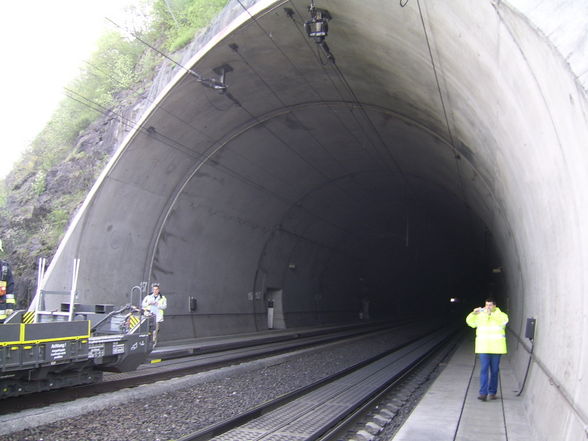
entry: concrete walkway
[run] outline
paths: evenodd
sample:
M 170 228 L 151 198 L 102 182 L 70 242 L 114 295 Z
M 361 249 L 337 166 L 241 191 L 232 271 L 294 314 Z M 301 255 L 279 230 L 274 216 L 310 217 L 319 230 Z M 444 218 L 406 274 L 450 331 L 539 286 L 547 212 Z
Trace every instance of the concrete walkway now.
M 501 383 L 498 393 L 499 399 L 492 401 L 483 402 L 477 399 L 479 386 L 479 364 L 473 354 L 473 342 L 469 339 L 464 339 L 444 370 L 434 383 L 405 423 L 393 439 L 393 441 L 533 441 L 537 439 L 533 434 L 524 410 L 522 398 L 515 396 L 519 386 L 513 374 L 508 356 L 503 356 L 501 363 Z

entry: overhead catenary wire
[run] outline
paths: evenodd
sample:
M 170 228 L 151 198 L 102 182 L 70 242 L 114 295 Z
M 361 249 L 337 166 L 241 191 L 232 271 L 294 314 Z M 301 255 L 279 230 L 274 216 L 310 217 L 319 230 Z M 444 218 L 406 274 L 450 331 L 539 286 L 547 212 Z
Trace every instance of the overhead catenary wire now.
M 320 50 L 317 56 L 320 64 L 324 66 L 331 66 L 334 70 L 345 88 L 351 97 L 352 102 L 359 108 L 360 112 L 367 122 L 371 130 L 376 136 L 378 143 L 382 146 L 384 154 L 380 153 L 372 140 L 368 131 L 364 127 L 357 117 L 354 112 L 351 112 L 353 118 L 369 144 L 374 148 L 376 153 L 384 159 L 384 163 L 389 165 L 389 161 L 397 171 L 404 183 L 406 197 L 410 193 L 412 193 L 409 181 L 404 171 L 394 156 L 390 151 L 380 132 L 366 110 L 364 105 L 359 98 L 351 86 L 345 75 L 333 57 L 330 63 L 323 63 L 320 59 Z M 344 99 L 341 92 L 336 85 L 329 74 L 328 69 L 325 68 L 327 76 L 335 88 L 338 94 Z M 300 18 L 302 16 L 292 1 L 291 4 Z M 309 38 L 304 38 L 308 47 L 310 47 Z M 299 31 L 303 37 L 307 37 L 300 31 Z M 290 17 L 295 24 L 293 17 Z M 315 7 L 313 2 L 312 7 Z
M 71 96 L 67 97 L 79 103 L 88 107 L 95 111 L 100 112 L 100 109 L 104 110 L 103 114 L 109 114 L 114 115 L 120 118 L 122 123 L 126 125 L 133 125 L 132 121 L 105 108 L 97 103 L 95 103 L 90 100 L 71 90 L 65 89 L 70 93 L 74 94 L 80 97 L 79 99 Z M 340 254 L 349 254 L 347 250 L 343 249 L 339 249 L 330 245 L 323 243 L 299 233 L 292 232 L 282 228 L 281 231 L 286 234 L 293 235 L 299 239 L 323 248 L 334 250 Z M 233 175 L 240 177 L 242 181 L 254 186 L 270 194 L 279 199 L 283 200 L 283 198 L 265 187 L 252 181 L 229 167 L 217 164 L 217 166 Z M 158 141 L 174 149 L 178 150 L 181 143 L 168 137 L 162 137 L 168 141 L 158 139 Z M 331 222 L 319 216 L 304 207 L 303 210 L 312 216 L 325 222 L 329 223 Z M 137 129 L 153 137 L 154 132 L 144 128 L 134 125 Z M 341 229 L 342 227 L 335 225 L 331 226 Z M 263 230 L 271 231 L 259 225 Z M 173 145 L 169 141 L 174 141 Z M 180 151 L 187 153 L 183 149 Z M 192 156 L 197 157 L 194 153 Z M 287 205 L 289 203 L 284 201 Z M 357 256 L 350 256 L 357 258 Z M 197 155 L 201 157 L 202 155 Z
M 154 109 L 161 110 L 172 117 L 193 130 L 199 135 L 211 140 L 213 140 L 211 136 L 184 119 L 163 106 L 161 102 L 158 102 Z M 86 60 L 85 63 L 93 69 L 99 72 L 125 88 L 126 90 L 130 90 L 137 97 L 141 96 L 144 93 L 134 87 L 127 87 L 125 83 L 117 77 Z M 154 103 L 155 99 L 144 98 L 147 103 Z M 89 73 L 97 77 L 99 76 L 94 72 L 89 71 Z M 223 109 L 215 109 L 221 111 Z M 207 93 L 213 93 L 212 91 Z M 208 96 L 206 96 L 209 102 Z
M 138 35 L 119 25 L 109 18 L 107 16 L 105 19 L 124 32 L 133 37 L 163 57 L 194 77 L 197 81 L 207 87 L 222 91 L 227 90 L 227 85 L 222 81 L 212 78 L 207 78 L 192 69 L 186 67 L 169 56 L 140 37 Z
M 446 124 L 449 137 L 450 146 L 453 152 L 457 170 L 458 180 L 463 198 L 464 205 L 468 209 L 470 208 L 466 192 L 462 167 L 460 163 L 461 156 L 456 151 L 454 135 L 450 125 L 446 104 L 442 93 L 439 79 L 431 47 L 420 4 L 417 0 L 418 9 L 433 70 L 443 112 L 443 116 Z M 408 198 L 413 197 L 412 192 L 412 187 L 404 171 L 397 162 L 392 154 L 388 149 L 379 131 L 365 110 L 363 103 L 361 103 L 348 81 L 340 67 L 333 61 L 332 66 L 337 72 L 357 103 L 362 113 L 375 134 L 401 175 L 405 183 L 405 191 Z M 471 210 L 468 210 L 467 214 L 471 225 L 475 224 L 474 223 Z M 409 0 L 405 0 L 404 4 L 401 0 L 400 6 L 405 7 Z
M 237 48 L 232 49 L 240 58 L 247 67 L 254 73 L 270 92 L 280 103 L 284 107 L 288 107 L 286 103 L 281 98 L 277 92 L 272 88 L 257 70 L 241 53 Z M 288 144 L 285 140 L 280 137 L 272 130 L 266 126 L 265 129 L 310 167 L 325 178 L 332 179 L 332 176 L 328 176 L 313 163 L 304 158 L 297 150 Z M 305 129 L 309 135 L 323 151 L 329 154 L 338 165 L 342 168 L 344 168 L 342 164 L 333 156 L 319 139 L 313 134 L 309 130 Z M 302 127 L 306 127 L 295 112 L 289 113 L 295 118 Z M 244 107 L 242 108 L 249 114 L 251 118 L 257 118 Z
M 256 18 L 251 13 L 242 2 L 238 0 L 239 4 L 248 14 L 262 32 L 272 43 L 293 68 L 298 75 L 320 99 L 323 99 L 320 93 L 314 87 L 298 67 L 287 54 L 285 50 L 281 48 L 270 33 L 266 31 Z M 283 101 L 278 94 L 253 66 L 239 50 L 238 45 L 229 45 L 233 51 L 239 55 L 242 60 L 258 77 L 272 94 L 283 106 L 288 106 Z M 288 148 L 295 153 L 312 167 L 316 169 L 312 163 L 310 163 L 296 152 L 296 150 L 269 128 L 265 127 L 271 134 Z M 319 140 L 302 124 L 303 128 L 313 140 L 326 151 L 327 151 Z M 357 121 L 358 125 L 365 135 L 368 142 L 372 142 L 365 131 L 352 111 L 353 118 Z M 248 116 L 253 119 L 258 118 L 243 105 L 243 110 L 247 112 Z M 338 187 L 341 192 L 348 196 L 348 192 Z M 338 163 L 340 162 L 329 152 L 330 156 Z M 357 235 L 353 232 L 347 231 L 347 234 Z M 296 119 L 299 120 L 297 115 L 293 114 Z M 304 41 L 309 41 L 305 37 Z M 343 123 L 342 127 L 346 127 Z M 343 100 L 345 99 L 340 95 Z
M 198 160 L 206 157 L 205 153 L 198 153 L 194 151 L 180 142 L 160 132 L 151 127 L 140 126 L 130 119 L 119 113 L 117 113 L 106 107 L 68 88 L 64 88 L 68 93 L 67 97 L 85 106 L 98 113 L 105 115 L 111 115 L 115 117 L 124 125 L 129 128 L 135 128 L 140 132 L 153 138 L 156 137 L 158 141 L 172 148 L 190 156 Z M 258 187 L 262 187 L 266 191 L 272 193 L 274 197 L 279 199 L 286 204 L 291 206 L 297 204 L 294 202 L 289 202 L 283 198 L 265 187 L 253 182 L 248 178 L 229 167 L 217 163 L 217 167 L 224 169 L 246 181 L 248 181 Z M 308 212 L 316 218 L 321 218 L 315 214 Z M 322 218 L 323 222 L 328 222 L 326 219 Z M 333 227 L 342 228 L 333 224 Z
M 422 26 L 426 44 L 430 59 L 436 86 L 439 97 L 446 126 L 450 142 L 454 153 L 460 186 L 465 203 L 467 204 L 467 199 L 465 191 L 465 185 L 463 179 L 463 174 L 459 162 L 460 156 L 455 145 L 454 135 L 450 124 L 447 110 L 441 87 L 436 64 L 433 55 L 432 49 L 423 14 L 420 2 L 420 0 L 416 0 L 419 16 Z
M 321 95 L 314 87 L 298 67 L 287 54 L 286 51 L 281 48 L 273 37 L 272 34 L 266 31 L 256 18 L 240 0 L 237 0 L 241 6 L 261 30 L 265 36 L 269 39 L 276 48 L 306 83 L 313 92 L 321 99 L 322 99 Z M 387 147 L 366 111 L 341 71 L 339 70 L 339 77 L 343 79 L 348 91 L 350 92 L 353 99 L 353 103 L 360 108 L 367 119 L 379 137 L 379 139 L 387 152 Z M 238 53 L 252 70 L 260 79 L 272 94 L 284 105 L 284 103 L 276 92 L 272 88 L 251 65 L 236 49 L 237 45 L 234 45 L 233 50 Z M 373 145 L 373 143 L 369 135 L 352 110 L 351 115 L 356 121 L 358 127 L 364 134 L 366 141 Z M 343 101 L 347 101 L 343 97 L 341 92 L 334 82 L 330 75 L 327 72 L 327 76 Z M 394 159 L 392 159 L 400 171 L 406 183 L 406 176 Z M 317 58 L 324 69 L 326 63 L 322 62 L 320 58 L 320 52 L 317 52 Z M 310 48 L 307 38 L 298 29 L 298 32 L 302 35 L 306 45 Z M 256 289 L 257 279 L 257 274 L 254 278 L 253 289 L 254 293 Z M 286 12 L 296 26 L 296 24 L 292 14 Z M 247 113 L 253 118 L 257 118 L 251 112 Z M 334 57 L 330 57 L 331 62 L 334 64 Z M 345 124 L 341 124 L 347 130 L 349 130 Z M 314 138 L 306 128 L 305 129 L 310 136 Z M 378 153 L 378 149 L 374 147 L 376 153 Z M 338 114 L 336 118 L 340 120 Z M 244 107 L 243 110 L 248 111 Z M 295 8 L 295 5 L 291 5 Z
M 321 220 L 333 226 L 338 229 L 344 229 L 340 226 L 335 224 L 331 221 L 324 218 L 321 218 L 314 213 L 308 212 L 312 215 L 311 216 Z M 164 54 L 159 51 L 158 51 L 146 42 L 138 37 L 136 35 L 132 34 L 133 36 L 143 43 L 155 50 L 163 56 L 176 64 L 180 64 L 172 60 Z M 239 105 L 239 107 L 243 107 L 242 106 L 237 100 L 230 96 L 230 94 L 226 94 L 229 98 Z M 180 65 L 183 69 L 187 71 L 193 75 L 194 75 L 194 71 L 191 70 L 186 68 L 185 67 Z M 248 110 L 244 108 L 243 110 L 247 111 Z M 274 132 L 273 135 L 277 136 Z M 98 109 L 94 109 L 98 111 L 100 110 Z M 175 115 L 171 115 L 173 116 L 177 118 Z M 347 234 L 349 234 L 349 231 L 347 231 Z M 117 24 L 113 22 L 113 24 L 115 24 L 116 25 Z M 277 138 L 280 140 L 279 136 Z M 153 128 L 150 128 L 147 130 L 151 129 Z M 309 211 L 307 210 L 305 209 L 305 211 Z M 151 134 L 153 133 L 148 132 Z
M 355 101 L 350 101 L 344 96 L 339 86 L 332 77 L 330 70 L 326 68 L 329 64 L 322 61 L 320 54 L 320 49 L 317 48 L 316 55 L 317 60 L 322 67 L 323 71 L 337 94 L 340 98 L 342 102 L 349 102 L 349 104 L 354 105 Z M 288 14 L 306 46 L 307 46 L 313 54 L 315 51 L 307 35 L 302 32 L 302 25 L 296 22 L 293 15 Z M 347 125 L 343 123 L 339 114 L 335 112 L 332 112 L 335 117 L 339 122 L 343 130 L 347 132 L 357 143 L 359 145 L 363 145 L 362 141 L 351 131 Z M 366 141 L 374 147 L 373 143 L 363 128 L 361 123 L 352 108 L 350 114 L 357 125 L 364 135 Z M 293 2 L 290 2 L 293 9 L 302 20 L 302 16 Z M 373 156 L 372 152 L 366 149 L 366 153 L 373 157 L 371 159 L 377 160 Z M 321 94 L 317 91 L 317 95 L 321 98 Z
M 336 70 L 338 75 L 344 86 L 352 98 L 350 103 L 359 108 L 364 117 L 367 121 L 370 128 L 368 132 L 352 110 L 351 114 L 359 128 L 364 134 L 366 140 L 375 150 L 376 154 L 382 155 L 375 146 L 369 134 L 375 133 L 379 142 L 388 156 L 388 161 L 383 157 L 383 163 L 388 165 L 391 172 L 394 172 L 389 163 L 392 163 L 398 171 L 398 174 L 404 183 L 404 192 L 403 190 L 404 205 L 408 212 L 409 206 L 407 199 L 413 198 L 411 187 L 407 177 L 405 173 L 389 150 L 386 143 L 383 139 L 381 134 L 368 114 L 364 105 L 360 101 L 341 70 L 337 66 L 333 57 L 331 61 Z M 320 99 L 322 99 L 321 94 L 316 90 L 294 62 L 278 44 L 276 40 L 270 32 L 266 31 L 256 18 L 245 6 L 240 0 L 238 2 L 264 34 L 291 65 L 298 74 L 304 80 Z M 342 100 L 346 100 L 326 69 L 327 76 Z M 309 40 L 306 35 L 301 32 L 301 27 L 295 26 L 306 45 L 310 48 Z M 280 96 L 261 78 L 260 74 L 256 72 L 256 73 L 278 100 Z M 288 16 L 292 21 L 296 25 L 296 22 L 293 16 L 293 11 L 288 8 L 284 8 Z M 349 132 L 349 128 L 340 121 L 339 116 L 335 113 L 343 128 L 347 131 L 359 142 L 353 133 Z M 299 17 L 300 15 L 294 4 L 290 2 Z M 325 70 L 325 64 L 320 61 L 320 56 L 316 55 Z M 407 229 L 409 215 L 407 211 L 406 217 Z M 407 238 L 404 242 L 406 247 L 408 245 Z M 311 133 L 305 128 L 311 137 L 313 137 Z M 249 112 L 252 118 L 255 116 Z M 246 64 L 250 65 L 245 58 Z M 370 155 L 369 150 L 366 150 Z
M 455 149 L 455 142 L 453 137 L 453 133 L 450 126 L 446 107 L 441 88 L 436 66 L 433 55 L 432 50 L 421 7 L 420 0 L 417 0 L 417 4 L 419 13 L 419 17 L 421 22 L 428 51 L 431 62 L 433 72 L 435 80 L 436 86 L 438 92 L 443 113 L 448 133 L 452 147 Z
M 293 68 L 297 74 L 307 85 L 319 99 L 323 99 L 320 93 L 306 77 L 288 55 L 285 50 L 281 48 L 269 32 L 266 31 L 253 14 L 248 9 L 241 0 L 237 0 L 240 5 L 262 32 L 271 42 L 274 46 Z M 261 75 L 246 58 L 239 51 L 235 44 L 232 48 L 234 52 L 238 54 L 248 67 L 254 72 L 276 99 L 284 106 L 286 105 L 275 90 L 263 79 Z M 318 144 L 322 148 L 327 151 L 322 144 L 306 127 L 305 130 Z M 247 113 L 253 118 L 257 118 L 251 112 Z M 304 37 L 304 41 L 308 44 L 308 39 Z M 299 121 L 298 116 L 294 114 L 294 117 Z M 338 160 L 331 155 L 338 163 Z M 343 98 L 339 91 L 339 95 Z M 346 126 L 342 124 L 344 128 Z M 280 3 L 285 4 L 286 2 Z
M 354 104 L 359 107 L 369 124 L 372 128 L 372 132 L 375 132 L 380 142 L 384 149 L 390 157 L 392 162 L 396 165 L 405 183 L 405 196 L 407 193 L 408 181 L 403 171 L 389 151 L 385 142 L 369 116 L 363 105 L 358 98 L 340 69 L 336 66 L 340 77 L 352 96 Z M 297 71 L 297 67 L 287 55 L 284 50 L 280 48 L 276 41 L 272 38 L 271 34 L 264 30 L 260 24 L 240 0 L 238 1 L 241 6 L 251 17 L 254 22 L 261 28 L 264 33 L 272 42 L 288 61 Z M 183 66 L 173 60 L 166 55 L 154 48 L 146 42 L 134 34 L 130 33 L 141 42 L 159 53 L 163 56 L 181 67 L 186 71 L 194 75 L 194 71 Z M 363 126 L 358 120 L 354 112 L 350 112 L 356 121 L 360 129 L 364 134 L 367 141 L 373 145 L 373 142 Z M 305 161 L 312 167 L 314 167 L 312 163 L 310 163 L 303 157 L 299 155 L 298 153 L 273 131 L 269 130 L 271 134 L 293 151 L 298 154 L 300 158 Z M 299 74 L 320 98 L 320 93 L 316 90 L 304 75 L 299 72 Z M 305 129 L 310 136 L 316 141 L 320 147 L 325 148 L 320 141 L 305 127 Z M 251 118 L 257 118 L 252 113 L 245 108 L 236 100 L 230 97 L 235 102 L 247 112 Z M 336 89 L 338 94 L 343 98 L 340 91 L 329 75 L 329 79 Z M 279 95 L 267 84 L 266 85 L 279 100 Z M 110 20 L 115 26 L 121 27 Z M 343 124 L 341 125 L 348 130 L 347 126 Z M 305 38 L 306 43 L 308 46 L 308 39 Z M 298 119 L 297 114 L 292 115 Z M 317 56 L 320 62 L 320 54 Z M 320 170 L 316 169 L 320 174 Z M 258 72 L 255 73 L 259 76 Z
M 407 198 L 414 198 L 413 190 L 407 175 L 388 148 L 380 132 L 367 112 L 364 104 L 360 101 L 355 92 L 352 88 L 344 73 L 334 61 L 332 64 L 326 63 L 327 67 L 330 64 L 340 77 L 343 83 L 364 116 L 371 130 L 375 135 L 379 143 L 383 146 L 384 150 L 392 164 L 396 167 L 405 184 L 405 193 Z M 449 145 L 453 152 L 457 169 L 458 180 L 466 208 L 469 208 L 466 195 L 462 167 L 459 161 L 462 158 L 456 152 L 454 136 L 450 126 L 445 101 L 442 95 L 440 84 L 429 40 L 422 13 L 419 3 L 419 8 L 420 16 L 431 61 L 442 106 L 444 119 L 448 129 L 449 139 Z M 356 120 L 360 128 L 365 135 L 370 145 L 375 147 L 367 132 L 361 123 Z M 400 4 L 403 8 L 408 2 L 408 0 Z M 291 3 L 299 16 L 300 14 L 293 3 Z M 471 212 L 468 212 L 471 224 L 472 223 Z M 306 38 L 307 43 L 309 38 Z
M 380 132 L 366 110 L 363 104 L 351 86 L 340 66 L 336 62 L 333 56 L 329 57 L 333 68 L 339 76 L 345 87 L 350 94 L 353 100 L 359 108 L 361 113 L 368 123 L 368 125 L 375 134 L 378 141 L 382 147 L 385 154 L 395 167 L 401 178 L 404 184 L 404 189 L 403 196 L 406 198 L 414 198 L 412 187 L 403 169 L 388 147 Z M 358 126 L 363 133 L 365 137 L 372 146 L 377 149 L 371 141 L 369 134 L 365 130 L 362 124 L 356 119 Z M 409 205 L 407 200 L 405 200 L 405 205 L 407 212 L 407 218 L 406 225 L 408 230 L 408 210 Z M 408 246 L 408 232 L 407 237 L 406 246 Z M 330 54 L 330 50 L 323 48 L 326 51 Z M 314 2 L 311 6 L 314 7 Z
M 146 131 L 149 136 L 158 135 L 160 141 L 166 144 L 184 152 L 196 158 L 201 158 L 202 155 L 196 153 L 191 149 L 183 145 L 170 137 L 167 137 L 161 133 L 154 132 L 152 127 L 146 128 L 139 128 L 142 132 Z M 87 106 L 100 113 L 113 113 L 110 109 L 100 108 L 98 104 L 87 99 L 80 99 L 70 96 L 71 99 L 74 99 L 82 104 Z M 118 116 L 122 123 L 129 127 L 135 127 L 134 123 L 126 118 L 122 115 L 118 115 Z M 294 67 L 296 65 L 286 55 L 284 51 L 280 49 L 278 45 L 274 42 L 276 46 Z M 321 220 L 328 223 L 341 230 L 341 227 L 334 224 L 332 222 L 322 218 Z M 152 47 L 148 43 L 134 35 L 132 35 L 148 47 Z M 164 57 L 179 65 L 180 64 L 172 60 L 164 54 L 158 51 Z M 321 218 L 314 213 L 308 212 L 315 218 L 319 219 Z M 246 108 L 242 109 L 248 112 L 253 119 L 255 117 Z M 194 72 L 180 65 L 185 71 L 193 73 Z M 234 170 L 230 169 L 230 171 L 242 177 L 242 176 L 235 172 Z M 270 131 L 278 139 L 282 141 L 276 134 Z M 171 115 L 175 118 L 179 119 L 176 115 Z M 301 76 L 307 81 L 308 81 L 302 74 Z M 314 91 L 320 96 L 317 90 Z M 244 7 L 244 6 L 240 1 L 239 3 Z M 70 90 L 70 93 L 76 93 Z M 371 142 L 368 136 L 367 140 Z M 268 84 L 269 89 L 271 90 L 271 88 Z M 306 131 L 310 134 L 307 128 Z M 117 26 L 114 22 L 110 21 Z M 81 95 L 77 96 L 81 98 Z
M 141 133 L 145 134 L 152 137 L 157 133 L 160 142 L 183 153 L 196 158 L 202 156 L 191 149 L 170 137 L 155 131 L 153 128 L 138 124 L 133 120 L 98 103 L 69 88 L 65 87 L 66 97 L 81 104 L 94 111 L 105 116 L 114 116 L 121 124 L 130 129 L 135 129 Z
M 207 153 L 199 153 L 194 151 L 187 146 L 178 141 L 155 130 L 151 127 L 146 127 L 138 124 L 123 115 L 119 114 L 84 96 L 70 89 L 65 88 L 67 97 L 97 112 L 106 116 L 111 115 L 115 117 L 124 125 L 130 128 L 134 128 L 144 134 L 171 148 L 181 152 L 197 160 L 208 159 Z M 296 201 L 292 201 L 247 177 L 230 167 L 215 162 L 215 166 L 236 177 L 243 182 L 255 187 L 260 190 L 270 195 L 288 206 L 297 206 Z M 343 227 L 313 212 L 305 207 L 298 207 L 312 217 L 325 223 L 343 232 L 350 233 Z
M 330 63 L 323 63 L 320 56 L 320 50 L 318 50 L 316 57 L 320 65 L 323 65 L 323 70 L 337 93 L 343 101 L 349 100 L 343 96 L 343 94 L 331 76 L 327 66 L 333 66 L 336 74 L 343 84 L 343 88 L 347 91 L 351 98 L 351 102 L 361 110 L 365 117 L 368 116 L 357 96 L 352 89 L 333 58 Z M 351 114 L 357 125 L 363 134 L 368 143 L 372 145 L 378 155 L 381 156 L 377 151 L 377 149 L 369 135 L 359 120 L 354 112 L 352 110 Z M 302 28 L 291 16 L 290 18 L 295 25 L 308 48 L 314 53 L 314 50 L 307 35 L 302 32 Z M 297 15 L 303 20 L 301 13 L 298 10 L 293 2 L 290 2 Z M 341 125 L 349 132 L 348 127 L 344 124 Z M 358 141 L 356 137 L 352 136 Z
M 261 30 L 265 36 L 269 39 L 276 48 L 294 69 L 300 78 L 302 78 L 309 87 L 320 99 L 324 99 L 312 84 L 300 70 L 287 54 L 286 51 L 279 46 L 271 34 L 267 32 L 255 17 L 242 2 L 241 0 L 236 0 Z M 346 87 L 351 93 L 352 99 L 352 103 L 360 108 L 371 124 L 375 132 L 379 135 L 379 133 L 374 126 L 362 105 L 347 82 Z M 368 133 L 352 111 L 351 113 L 359 128 L 364 134 L 366 140 L 373 146 L 377 153 L 378 150 L 373 143 Z M 342 95 L 335 85 L 337 92 L 343 101 L 347 101 Z M 385 150 L 387 150 L 386 144 L 380 136 L 379 138 L 384 146 Z M 305 41 L 310 48 L 307 37 L 302 34 Z M 278 95 L 271 88 L 268 84 L 268 87 L 273 94 Z M 346 126 L 342 124 L 343 127 L 348 130 Z M 339 71 L 340 77 L 343 73 Z M 295 9 L 295 5 L 292 2 L 292 5 Z M 328 79 L 334 84 L 331 78 Z M 300 15 L 297 10 L 295 11 Z M 294 20 L 292 21 L 296 24 Z
M 315 53 L 313 46 L 310 42 L 310 40 L 307 35 L 303 33 L 303 27 L 301 24 L 297 23 L 294 17 L 294 11 L 301 18 L 302 18 L 301 14 L 297 9 L 295 4 L 291 2 L 292 9 L 290 14 L 289 8 L 285 8 L 286 12 L 288 16 L 291 20 L 306 46 L 310 49 L 311 52 Z M 339 89 L 338 85 L 334 82 L 330 75 L 328 70 L 323 69 L 326 74 L 329 81 L 338 95 L 344 100 L 343 94 Z M 321 66 L 325 66 L 328 64 L 321 59 L 320 53 L 320 49 L 317 48 L 316 55 L 317 60 Z

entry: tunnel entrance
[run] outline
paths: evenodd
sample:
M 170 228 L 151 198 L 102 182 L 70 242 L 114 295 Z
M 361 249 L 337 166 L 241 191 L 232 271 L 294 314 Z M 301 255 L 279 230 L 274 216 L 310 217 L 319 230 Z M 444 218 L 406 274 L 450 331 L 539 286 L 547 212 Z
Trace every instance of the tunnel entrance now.
M 362 298 L 369 292 L 370 316 L 385 314 L 398 317 L 443 311 L 450 297 L 461 297 L 463 307 L 479 306 L 489 287 L 509 313 L 511 329 L 520 333 L 529 314 L 537 314 L 537 336 L 542 342 L 535 355 L 544 359 L 545 372 L 566 372 L 558 381 L 579 400 L 587 392 L 576 372 L 586 372 L 586 350 L 574 344 L 586 335 L 585 294 L 588 202 L 586 95 L 568 65 L 550 42 L 505 1 L 456 1 L 322 1 L 320 7 L 328 10 L 332 19 L 326 39 L 332 59 L 303 30 L 308 17 L 308 1 L 291 0 L 286 3 L 261 0 L 236 4 L 210 33 L 205 47 L 183 65 L 212 79 L 223 65 L 228 86 L 224 94 L 203 86 L 188 70 L 179 72 L 116 155 L 79 212 L 48 271 L 46 290 L 60 290 L 71 277 L 69 266 L 73 258 L 81 258 L 80 303 L 119 303 L 121 288 L 156 279 L 165 286 L 171 320 L 165 324 L 175 338 L 248 332 L 267 328 L 266 294 L 280 286 L 284 320 L 288 327 L 358 320 Z M 529 389 L 565 410 L 571 398 L 548 393 L 553 375 L 547 374 Z M 198 311 L 191 315 L 184 311 L 188 295 L 198 297 Z M 549 421 L 570 421 L 568 410 L 551 418 L 535 417 L 539 425 Z M 574 423 L 569 439 L 579 439 L 582 426 Z M 519 364 L 526 363 L 526 352 L 516 345 Z M 561 351 L 555 358 L 548 351 L 555 346 Z
M 508 242 L 512 234 L 510 203 L 499 170 L 509 170 L 498 135 L 504 131 L 491 117 L 496 111 L 480 88 L 473 86 L 487 66 L 478 64 L 475 73 L 439 59 L 444 52 L 426 43 L 433 30 L 442 42 L 447 37 L 435 28 L 449 18 L 431 5 L 431 23 L 414 4 L 398 8 L 357 7 L 351 2 L 324 2 L 332 11 L 333 23 L 327 41 L 336 61 L 324 59 L 301 29 L 307 17 L 304 1 L 291 1 L 288 6 L 260 1 L 205 51 L 187 63 L 196 71 L 213 73 L 226 66 L 228 88 L 223 94 L 205 87 L 191 75 L 180 75 L 121 150 L 84 208 L 81 221 L 72 228 L 61 250 L 64 263 L 70 254 L 84 254 L 80 276 L 85 296 L 106 303 L 115 303 L 119 286 L 134 286 L 138 280 L 157 280 L 167 287 L 170 315 L 174 314 L 172 334 L 180 338 L 264 329 L 267 325 L 267 296 L 275 286 L 283 290 L 282 315 L 287 327 L 357 320 L 365 297 L 370 301 L 370 317 L 402 315 L 445 310 L 449 297 L 483 298 L 492 260 L 516 269 L 519 257 Z M 461 47 L 465 58 L 497 38 L 480 36 Z M 486 84 L 495 96 L 510 97 L 499 78 Z M 190 296 L 198 298 L 198 311 L 187 313 L 184 308 Z M 466 24 L 459 22 L 442 30 L 457 34 Z M 500 258 L 491 257 L 490 248 L 500 249 Z M 484 13 L 493 16 L 492 6 L 484 5 Z M 488 246 L 488 237 L 497 238 L 496 246 Z M 114 278 L 97 278 L 96 274 L 115 274 Z M 485 103 L 491 107 L 485 114 L 480 107 Z M 68 280 L 56 273 L 53 280 Z

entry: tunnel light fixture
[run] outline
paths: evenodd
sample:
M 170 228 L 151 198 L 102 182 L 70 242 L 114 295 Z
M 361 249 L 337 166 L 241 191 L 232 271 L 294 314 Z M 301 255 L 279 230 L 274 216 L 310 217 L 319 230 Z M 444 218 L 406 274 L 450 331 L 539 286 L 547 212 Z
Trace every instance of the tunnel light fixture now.
M 331 17 L 328 11 L 322 9 L 316 8 L 313 3 L 309 8 L 311 15 L 311 19 L 306 21 L 304 25 L 306 33 L 309 37 L 314 39 L 316 43 L 321 43 L 325 38 L 328 34 L 328 21 Z
M 496 267 L 492 269 L 492 273 L 494 274 L 498 274 L 502 273 L 503 269 L 502 267 Z
M 289 269 L 291 270 L 295 270 L 296 268 L 296 264 L 292 263 L 291 262 L 288 266 Z
M 328 34 L 328 21 L 332 19 L 331 15 L 327 10 L 318 8 L 314 4 L 314 0 L 311 0 L 311 3 L 309 7 L 311 18 L 304 23 L 305 30 L 308 36 L 313 39 L 318 46 L 322 49 L 326 56 L 331 62 L 335 63 L 335 60 L 325 40 L 325 39 Z

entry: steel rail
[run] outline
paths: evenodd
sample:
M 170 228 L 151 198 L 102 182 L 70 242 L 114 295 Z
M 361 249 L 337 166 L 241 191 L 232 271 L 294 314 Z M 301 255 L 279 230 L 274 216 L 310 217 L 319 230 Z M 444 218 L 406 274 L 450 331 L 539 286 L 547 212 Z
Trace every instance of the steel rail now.
M 426 350 L 424 354 L 418 352 L 418 356 L 408 358 L 402 366 L 395 366 L 395 373 L 383 381 L 383 385 L 377 387 L 359 402 L 337 414 L 332 420 L 322 425 L 322 428 L 305 440 L 315 440 L 324 435 L 328 430 L 339 425 L 341 421 L 354 412 L 360 406 L 388 387 L 426 356 L 453 335 L 455 331 L 449 328 L 444 328 L 443 331 L 437 329 L 422 336 L 410 339 L 378 355 L 337 373 L 251 409 L 239 415 L 182 437 L 177 441 L 206 441 L 215 439 L 222 440 L 238 439 L 241 435 L 231 438 L 230 431 L 239 429 L 248 423 L 254 422 L 258 418 L 267 421 L 272 418 L 271 413 L 292 405 L 296 406 L 295 402 L 316 393 L 320 388 L 335 384 L 339 380 L 346 381 L 366 369 L 371 369 L 377 363 L 389 363 L 373 374 L 378 377 L 388 372 L 381 372 L 392 364 L 398 363 L 397 357 L 404 357 L 422 349 L 423 345 L 433 346 Z M 351 389 L 359 387 L 357 382 L 348 386 L 340 387 L 340 394 L 353 393 Z M 261 436 L 250 438 L 253 440 L 264 440 L 268 433 Z M 300 413 L 301 417 L 313 412 L 305 409 Z M 293 422 L 289 420 L 282 427 Z
M 440 346 L 435 347 L 394 379 L 388 385 L 368 399 L 346 417 L 342 419 L 323 435 L 318 438 L 317 441 L 335 441 L 341 439 L 340 433 L 347 429 L 367 414 L 368 412 L 373 410 L 376 406 L 387 398 L 400 385 L 404 384 L 404 381 L 416 371 L 428 363 L 433 358 L 437 357 L 437 353 L 441 353 L 441 359 L 445 359 L 455 348 L 459 341 L 461 332 L 457 331 L 444 340 Z M 432 360 L 436 365 L 439 361 Z
M 385 332 L 408 325 L 404 323 L 368 325 L 340 331 L 307 330 L 292 334 L 289 338 L 281 337 L 263 343 L 261 339 L 255 338 L 231 344 L 223 344 L 206 348 L 201 353 L 196 345 L 193 351 L 187 351 L 182 354 L 176 353 L 163 361 L 158 363 L 142 365 L 138 370 L 124 373 L 107 373 L 101 382 L 38 393 L 0 400 L 0 414 L 4 414 L 70 401 L 72 395 L 76 398 L 94 396 L 109 392 L 114 392 L 123 388 L 132 387 L 217 368 L 226 364 L 249 360 L 339 342 L 343 342 Z

